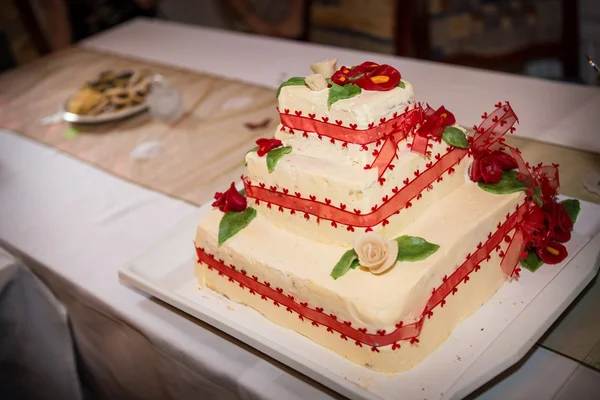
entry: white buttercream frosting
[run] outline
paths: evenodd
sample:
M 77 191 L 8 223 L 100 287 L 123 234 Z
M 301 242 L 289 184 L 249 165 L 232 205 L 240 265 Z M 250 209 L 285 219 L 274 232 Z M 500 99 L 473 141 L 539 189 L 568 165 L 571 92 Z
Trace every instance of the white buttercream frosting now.
M 397 87 L 388 91 L 370 91 L 364 90 L 358 95 L 351 98 L 337 101 L 329 108 L 327 103 L 329 92 L 325 90 L 321 91 L 314 91 L 305 86 L 292 85 L 283 87 L 278 98 L 280 113 L 287 109 L 292 113 L 299 111 L 305 116 L 315 114 L 318 119 L 326 117 L 333 123 L 337 120 L 342 121 L 345 127 L 356 123 L 357 130 L 367 129 L 370 123 L 378 124 L 381 118 L 391 118 L 394 113 L 402 114 L 407 106 L 414 103 L 414 90 L 412 84 L 404 80 L 405 88 Z

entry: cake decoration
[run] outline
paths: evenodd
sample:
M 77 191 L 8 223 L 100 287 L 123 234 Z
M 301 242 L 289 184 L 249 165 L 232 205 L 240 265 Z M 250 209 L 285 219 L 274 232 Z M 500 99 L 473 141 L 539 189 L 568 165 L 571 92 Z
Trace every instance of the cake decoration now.
M 261 138 L 256 141 L 257 146 L 249 150 L 246 154 L 247 155 L 250 153 L 256 152 L 259 157 L 267 156 L 266 162 L 269 173 L 273 172 L 275 167 L 277 163 L 281 158 L 287 154 L 291 153 L 292 149 L 290 146 L 283 146 L 282 140 L 274 139 Z M 247 167 L 247 163 L 245 160 L 244 163 Z
M 443 106 L 442 106 L 435 111 L 427 106 L 420 118 L 420 127 L 416 132 L 411 147 L 412 151 L 420 154 L 427 155 L 428 143 L 430 138 L 438 140 L 443 139 L 446 143 L 455 147 L 468 148 L 464 144 L 461 135 L 466 139 L 465 133 L 456 128 L 456 131 L 446 131 L 446 129 L 457 123 L 456 122 L 455 116 Z M 448 143 L 449 139 L 453 143 Z M 457 146 L 454 144 L 462 144 Z
M 319 62 L 311 64 L 310 69 L 314 74 L 318 74 L 322 76 L 326 79 L 330 79 L 337 69 L 337 58 L 335 58 L 330 60 L 326 60 Z
M 278 147 L 274 149 L 269 151 L 267 155 L 267 167 L 270 174 L 274 171 L 276 165 L 281 158 L 287 154 L 291 153 L 292 148 L 288 146 Z
M 323 90 L 328 88 L 330 86 L 329 85 L 326 79 L 322 75 L 318 74 L 313 74 L 306 77 L 305 80 L 306 85 L 312 90 L 317 91 Z
M 486 183 L 484 179 L 478 182 L 478 186 L 485 191 L 496 194 L 508 194 L 527 190 L 527 185 L 522 181 L 518 179 L 519 173 L 516 171 L 511 170 L 502 172 L 502 168 L 498 167 L 498 170 L 488 170 L 484 173 L 489 176 L 490 183 Z M 495 178 L 499 176 L 501 178 L 496 181 Z M 473 168 L 474 164 L 470 167 Z
M 411 262 L 423 260 L 436 252 L 439 248 L 437 244 L 430 243 L 423 238 L 405 235 L 389 240 L 381 234 L 373 231 L 369 231 L 357 237 L 354 242 L 353 248 L 345 252 L 340 259 L 331 272 L 331 276 L 336 279 L 346 274 L 350 269 L 354 269 L 359 266 L 369 270 L 372 274 L 380 274 L 386 271 L 392 267 L 398 262 Z
M 351 98 L 360 94 L 362 90 L 358 85 L 350 83 L 352 84 L 337 85 L 339 84 L 333 84 L 329 90 L 329 94 L 327 104 L 329 109 L 337 101 Z
M 241 201 L 233 192 L 215 197 L 215 207 L 199 224 L 196 239 L 198 284 L 253 308 L 277 324 L 296 331 L 348 359 L 373 370 L 394 373 L 414 367 L 442 343 L 459 323 L 474 312 L 506 282 L 520 277 L 521 268 L 534 271 L 543 264 L 558 264 L 568 255 L 564 243 L 569 240 L 580 205 L 577 200 L 557 201 L 558 165 L 528 165 L 518 150 L 505 144 L 504 135 L 514 132 L 519 120 L 509 102 L 498 102 L 492 112 L 482 114 L 482 121 L 468 133 L 445 106 L 435 107 L 415 101 L 413 85 L 391 66 L 368 62 L 351 67 L 337 68 L 337 59 L 311 65 L 314 76 L 290 78 L 277 91 L 280 122 L 272 139 L 261 139 L 246 157 L 248 164 Z
M 276 97 L 280 97 L 279 96 L 281 89 L 287 86 L 306 86 L 306 82 L 305 81 L 306 77 L 292 77 L 287 80 L 281 83 L 276 92 Z
M 517 168 L 517 164 L 515 158 L 500 150 L 492 151 L 488 149 L 480 152 L 474 149 L 474 160 L 470 168 L 469 173 L 470 177 L 473 182 L 483 182 L 487 184 L 491 183 L 495 184 L 499 183 L 504 175 L 504 171 L 510 171 Z
M 230 188 L 226 191 L 222 193 L 220 192 L 215 193 L 214 197 L 214 201 L 212 204 L 213 207 L 217 207 L 221 211 L 225 213 L 232 211 L 237 212 L 244 211 L 247 206 L 247 199 L 237 191 L 233 182 L 232 181 Z
M 239 232 L 251 222 L 256 216 L 256 210 L 247 206 L 247 200 L 243 193 L 237 190 L 233 181 L 229 189 L 223 193 L 217 192 L 214 196 L 215 201 L 212 204 L 213 207 L 217 207 L 224 214 L 220 221 L 218 235 L 218 244 L 219 246 L 227 240 Z
M 355 239 L 353 248 L 357 257 L 360 266 L 367 269 L 374 274 L 380 274 L 386 271 L 394 265 L 398 256 L 398 242 L 395 240 L 389 240 L 378 232 L 370 231 L 359 236 Z

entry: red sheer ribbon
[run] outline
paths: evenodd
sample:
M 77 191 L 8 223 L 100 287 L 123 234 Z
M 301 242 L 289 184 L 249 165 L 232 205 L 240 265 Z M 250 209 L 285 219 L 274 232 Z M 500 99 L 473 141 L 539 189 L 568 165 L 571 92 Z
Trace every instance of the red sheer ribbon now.
M 432 134 L 436 135 L 432 132 L 427 132 L 423 130 L 419 129 L 414 136 L 411 148 L 412 151 L 421 154 L 426 155 L 429 142 L 429 135 Z M 423 118 L 422 122 L 425 122 L 426 119 L 435 113 L 435 110 L 427 105 L 423 112 Z
M 425 318 L 433 316 L 433 311 L 438 305 L 443 307 L 445 303 L 445 298 L 455 293 L 460 284 L 469 280 L 468 275 L 478 271 L 482 262 L 488 259 L 490 254 L 505 238 L 521 219 L 526 210 L 526 205 L 521 205 L 501 226 L 493 235 L 457 268 L 453 274 L 443 279 L 443 283 L 434 290 L 421 315 L 416 322 L 405 325 L 401 322 L 396 325 L 396 329 L 390 333 L 380 330 L 375 333 L 369 333 L 362 329 L 352 328 L 351 323 L 338 320 L 336 316 L 325 313 L 321 307 L 310 308 L 306 303 L 297 302 L 294 297 L 283 292 L 281 288 L 272 288 L 269 282 L 260 282 L 256 276 L 249 276 L 246 271 L 237 269 L 233 266 L 226 266 L 222 260 L 217 260 L 203 249 L 196 248 L 198 261 L 228 277 L 230 281 L 236 282 L 243 288 L 247 288 L 250 292 L 260 295 L 263 300 L 271 300 L 275 306 L 283 306 L 291 313 L 296 312 L 300 318 L 313 321 L 313 325 L 324 325 L 329 332 L 337 331 L 344 340 L 352 339 L 361 344 L 375 347 L 393 345 L 394 349 L 399 348 L 398 341 L 418 338 L 421 331 Z
M 405 125 L 404 120 L 408 118 L 413 113 L 418 113 L 422 110 L 420 106 L 417 106 L 413 109 L 406 109 L 404 113 L 394 116 L 391 120 L 382 119 L 377 126 L 371 126 L 367 129 L 361 130 L 356 129 L 356 126 L 352 127 L 341 126 L 342 121 L 329 121 L 328 117 L 324 117 L 319 121 L 313 113 L 308 117 L 302 115 L 302 113 L 287 113 L 280 113 L 280 120 L 283 126 L 296 130 L 308 132 L 314 132 L 320 135 L 344 142 L 362 145 L 373 143 L 386 137 L 400 125 Z
M 346 209 L 345 205 L 335 205 L 330 203 L 300 197 L 296 195 L 273 191 L 269 188 L 251 185 L 248 179 L 243 180 L 247 197 L 252 198 L 299 212 L 305 213 L 323 219 L 350 226 L 363 227 L 371 227 L 383 222 L 389 217 L 406 207 L 410 207 L 410 201 L 466 156 L 468 150 L 455 148 L 442 157 L 434 164 L 401 189 L 386 202 L 374 211 L 363 214 L 359 211 Z
M 402 115 L 401 118 L 392 125 L 393 130 L 386 138 L 384 143 L 370 168 L 377 167 L 378 169 L 378 178 L 381 178 L 393 160 L 397 155 L 398 143 L 406 138 L 414 129 L 417 125 L 423 121 L 423 110 L 419 107 L 418 107 Z

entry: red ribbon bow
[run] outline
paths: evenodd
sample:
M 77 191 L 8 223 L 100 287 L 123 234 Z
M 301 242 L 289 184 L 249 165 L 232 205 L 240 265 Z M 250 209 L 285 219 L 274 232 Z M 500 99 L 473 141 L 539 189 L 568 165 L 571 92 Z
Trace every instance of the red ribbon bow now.
M 411 150 L 426 156 L 429 138 L 441 139 L 445 127 L 456 123 L 455 116 L 443 106 L 442 106 L 434 111 L 429 107 L 425 110 L 424 115 L 425 120 L 422 123 L 420 127 L 416 132 L 413 141 Z

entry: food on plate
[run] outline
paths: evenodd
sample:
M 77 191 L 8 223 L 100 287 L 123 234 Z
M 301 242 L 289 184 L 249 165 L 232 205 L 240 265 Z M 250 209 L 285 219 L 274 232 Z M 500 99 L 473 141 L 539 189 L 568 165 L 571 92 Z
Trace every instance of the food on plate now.
M 86 83 L 67 101 L 66 110 L 74 114 L 91 116 L 110 113 L 141 105 L 146 101 L 146 97 L 151 89 L 151 80 L 152 73 L 146 69 L 132 71 L 128 70 L 120 71 L 115 71 L 109 70 L 101 72 L 96 78 Z

